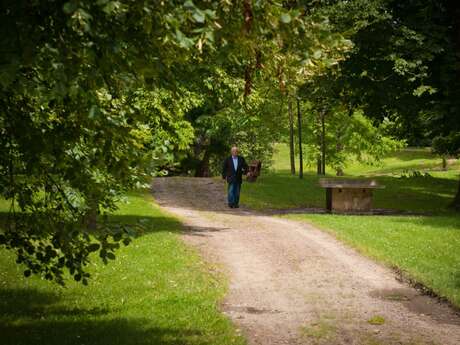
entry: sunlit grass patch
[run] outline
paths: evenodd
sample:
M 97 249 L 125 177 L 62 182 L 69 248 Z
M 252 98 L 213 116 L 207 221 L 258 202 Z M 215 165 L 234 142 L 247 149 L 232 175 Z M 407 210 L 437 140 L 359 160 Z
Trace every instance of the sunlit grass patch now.
M 385 323 L 385 319 L 384 317 L 379 315 L 374 315 L 376 316 L 371 317 L 367 322 L 372 325 L 383 325 Z
M 337 328 L 334 322 L 328 321 L 330 320 L 321 319 L 309 325 L 303 327 L 301 331 L 303 337 L 311 340 L 315 343 L 320 344 L 334 343 L 337 337 Z

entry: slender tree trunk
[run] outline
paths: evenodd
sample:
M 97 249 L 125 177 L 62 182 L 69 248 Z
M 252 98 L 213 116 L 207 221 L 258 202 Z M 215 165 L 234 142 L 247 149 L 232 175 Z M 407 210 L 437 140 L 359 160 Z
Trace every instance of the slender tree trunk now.
M 319 154 L 317 158 L 317 175 L 321 175 L 322 173 L 322 165 L 321 154 Z
M 460 5 L 458 0 L 451 0 L 447 2 L 447 6 L 450 13 L 452 13 L 452 18 L 454 18 L 453 37 L 454 42 L 455 46 L 455 50 L 457 53 L 457 65 L 456 63 L 457 68 L 456 73 L 458 81 L 460 77 Z M 457 192 L 450 206 L 451 207 L 457 210 L 460 210 L 460 180 Z
M 343 171 L 343 167 L 342 166 L 338 166 L 335 171 L 336 175 L 338 176 L 342 176 L 344 175 Z M 337 144 L 336 149 L 337 147 L 337 149 L 338 154 L 341 150 L 342 152 L 342 144 Z
M 454 198 L 454 199 L 450 205 L 450 206 L 458 211 L 460 211 L 460 183 L 459 181 L 457 192 Z
M 89 210 L 86 213 L 86 221 L 88 229 L 92 230 L 96 230 L 97 228 L 97 219 L 99 212 L 98 206 L 97 199 L 93 199 L 88 202 L 90 206 Z
M 251 31 L 253 19 L 252 2 L 251 0 L 243 0 L 243 8 L 244 26 L 244 30 L 246 34 L 249 34 Z
M 319 152 L 317 156 L 317 175 L 322 175 L 322 156 L 321 151 L 322 153 L 322 147 L 321 122 L 321 115 L 318 111 L 316 118 L 316 125 L 315 123 L 316 129 L 316 133 L 317 133 L 316 137 L 316 141 Z
M 443 171 L 447 171 L 448 170 L 447 167 L 447 160 L 445 156 L 443 156 L 442 159 L 442 169 Z
M 326 160 L 326 156 L 325 137 L 325 112 L 323 109 L 323 112 L 321 114 L 321 157 L 322 165 L 321 174 L 324 175 L 326 174 L 325 166 Z
M 340 127 L 337 131 L 336 136 L 337 140 L 336 149 L 337 154 L 340 155 L 340 153 L 343 149 L 342 138 L 342 131 Z M 338 166 L 336 169 L 336 176 L 343 176 L 344 174 L 343 170 L 341 166 Z
M 195 173 L 195 177 L 208 177 L 211 175 L 210 172 L 209 160 L 210 158 L 210 150 L 206 147 L 205 150 L 203 158 L 200 162 L 197 168 Z
M 299 178 L 303 180 L 303 164 L 302 145 L 302 129 L 301 120 L 300 101 L 298 97 L 297 100 L 297 110 L 298 126 L 298 130 L 299 150 Z
M 291 174 L 294 175 L 296 174 L 295 163 L 294 139 L 294 122 L 292 108 L 292 100 L 289 96 L 288 101 L 289 122 L 290 127 L 289 138 L 290 159 Z
M 246 35 L 250 34 L 252 29 L 253 17 L 252 0 L 243 0 L 243 19 L 244 17 L 243 31 Z M 252 76 L 254 68 L 252 62 L 248 62 L 245 68 L 244 77 L 245 81 L 244 92 L 244 96 L 245 98 L 251 94 L 252 86 Z M 260 61 L 260 57 L 255 59 Z M 256 60 L 256 65 L 258 63 Z

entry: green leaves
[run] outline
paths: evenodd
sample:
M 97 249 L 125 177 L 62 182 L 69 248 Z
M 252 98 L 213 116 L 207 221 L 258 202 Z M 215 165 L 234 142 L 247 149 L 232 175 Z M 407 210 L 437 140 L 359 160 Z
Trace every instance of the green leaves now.
M 419 97 L 426 93 L 430 94 L 430 95 L 434 94 L 437 90 L 434 88 L 428 85 L 420 85 L 420 86 L 416 88 L 413 92 L 413 95 Z
M 194 46 L 195 43 L 194 40 L 184 35 L 183 32 L 178 29 L 177 29 L 175 33 L 175 36 L 176 40 L 181 48 L 189 49 Z
M 204 23 L 205 21 L 205 15 L 202 11 L 198 11 L 198 10 L 194 12 L 193 15 L 192 14 L 194 20 L 198 23 Z
M 0 65 L 0 85 L 4 90 L 6 89 L 16 80 L 20 66 L 18 62 L 14 61 L 9 63 Z
M 100 246 L 100 244 L 96 243 L 92 243 L 94 244 L 90 244 L 87 248 L 88 251 L 90 252 L 94 252 L 98 250 L 99 250 Z
M 64 12 L 64 13 L 68 15 L 73 13 L 74 12 L 78 9 L 78 5 L 77 5 L 76 1 L 69 1 L 64 4 L 62 8 Z
M 183 7 L 188 10 L 194 10 L 196 8 L 195 5 L 192 0 L 188 0 L 184 2 Z
M 395 25 L 399 19 L 392 17 L 399 11 L 386 11 L 384 2 L 359 0 L 306 4 L 252 1 L 244 16 L 240 3 L 197 0 L 180 2 L 88 0 L 60 2 L 48 0 L 30 2 L 25 12 L 22 2 L 8 2 L 8 11 L 0 13 L 2 50 L 8 54 L 0 68 L 0 172 L 2 195 L 18 207 L 0 242 L 18 253 L 18 261 L 26 266 L 29 274 L 39 274 L 62 283 L 65 269 L 81 283 L 87 282 L 86 267 L 91 253 L 98 252 L 104 262 L 115 259 L 115 252 L 121 243 L 130 244 L 129 229 L 107 222 L 100 215 L 115 209 L 117 201 L 126 190 L 145 185 L 152 176 L 180 169 L 177 162 L 184 161 L 185 167 L 214 166 L 230 143 L 238 142 L 251 158 L 269 159 L 271 143 L 279 139 L 283 131 L 283 108 L 278 99 L 294 92 L 307 81 L 316 81 L 309 90 L 320 106 L 326 98 L 338 113 L 344 112 L 339 104 L 376 105 L 373 109 L 390 109 L 379 104 L 382 94 L 424 97 L 438 95 L 449 73 L 443 73 L 443 83 L 432 80 L 426 63 L 445 50 L 440 42 L 448 36 L 437 30 L 438 42 L 408 25 Z M 353 128 L 376 134 L 363 121 L 353 118 Z M 351 152 L 369 145 L 350 136 Z M 401 83 L 392 84 L 395 75 Z
M 318 49 L 314 51 L 313 55 L 312 55 L 314 59 L 319 59 L 321 58 L 323 54 L 321 49 Z
M 140 97 L 134 96 L 135 91 L 145 86 L 144 69 L 139 67 L 138 60 L 156 71 L 148 76 L 161 84 L 171 80 L 170 71 L 167 67 L 175 58 L 187 60 L 189 55 L 175 44 L 163 43 L 159 38 L 175 35 L 175 29 L 167 26 L 176 23 L 183 47 L 193 49 L 194 41 L 186 36 L 195 36 L 191 17 L 174 6 L 156 6 L 148 1 L 140 8 L 136 2 L 101 1 L 68 1 L 64 5 L 49 1 L 30 3 L 26 12 L 22 7 L 24 2 L 9 2 L 7 11 L 3 11 L 0 20 L 8 21 L 10 16 L 17 23 L 15 37 L 11 42 L 2 39 L 2 47 L 15 53 L 7 58 L 15 64 L 3 64 L 0 73 L 0 101 L 3 111 L 0 115 L 0 193 L 16 206 L 7 225 L 1 228 L 1 245 L 16 251 L 18 263 L 27 266 L 26 275 L 37 274 L 63 285 L 66 270 L 85 285 L 88 281 L 87 266 L 92 251 L 102 253 L 102 260 L 113 260 L 118 246 L 130 244 L 130 231 L 100 217 L 100 213 L 113 211 L 119 198 L 125 191 L 147 183 L 151 177 L 174 160 L 173 151 L 186 150 L 193 137 L 193 130 L 176 113 L 179 108 L 176 104 L 167 112 L 164 104 L 154 109 L 141 106 Z M 3 38 L 10 37 L 9 26 L 0 26 Z M 192 96 L 181 105 L 186 109 L 196 101 Z M 169 105 L 177 98 L 171 93 L 168 97 Z M 204 10 L 202 15 L 211 18 L 212 12 Z M 175 19 L 167 22 L 168 15 Z
M 107 1 L 103 0 L 105 1 L 98 1 L 99 4 L 103 3 L 103 10 L 106 14 L 110 15 L 114 15 L 120 12 L 121 12 L 123 7 L 121 2 L 119 1 Z
M 100 112 L 99 107 L 96 105 L 92 105 L 90 108 L 88 115 L 88 117 L 92 120 L 94 120 Z
M 280 17 L 280 21 L 285 24 L 289 24 L 290 23 L 292 19 L 289 13 L 282 13 Z

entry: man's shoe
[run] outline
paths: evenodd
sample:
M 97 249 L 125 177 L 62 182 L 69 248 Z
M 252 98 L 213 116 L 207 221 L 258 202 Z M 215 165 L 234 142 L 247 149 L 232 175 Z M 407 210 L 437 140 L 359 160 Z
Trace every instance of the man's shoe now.
M 231 204 L 228 204 L 229 209 L 230 208 L 234 208 L 235 206 Z
M 239 205 L 234 205 L 233 207 L 235 208 L 239 208 Z

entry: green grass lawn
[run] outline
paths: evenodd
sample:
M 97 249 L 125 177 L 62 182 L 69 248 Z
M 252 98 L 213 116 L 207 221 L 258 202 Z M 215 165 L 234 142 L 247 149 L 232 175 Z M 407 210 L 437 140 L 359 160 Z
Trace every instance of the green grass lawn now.
M 443 297 L 460 307 L 460 217 L 452 215 L 436 216 L 357 216 L 300 214 L 286 216 L 292 219 L 306 221 L 332 234 L 339 239 L 355 248 L 363 254 L 378 260 L 403 272 L 405 276 L 424 285 Z
M 380 208 L 420 212 L 437 213 L 445 212 L 454 196 L 458 185 L 457 178 L 447 178 L 443 176 L 401 178 L 396 176 L 383 175 L 371 177 L 386 187 L 374 192 L 374 208 Z M 267 208 L 282 209 L 310 207 L 325 207 L 325 190 L 318 185 L 319 177 L 310 172 L 304 175 L 303 180 L 282 171 L 269 173 L 261 176 L 256 183 L 243 183 L 241 201 L 242 203 L 256 209 L 263 209 Z
M 387 188 L 374 192 L 374 207 L 379 208 L 420 212 L 427 215 L 413 216 L 350 216 L 346 215 L 310 214 L 287 215 L 287 217 L 308 222 L 330 233 L 362 253 L 400 270 L 409 278 L 421 283 L 460 308 L 460 215 L 446 209 L 456 192 L 460 170 L 460 164 L 456 161 L 452 161 L 448 171 L 441 171 L 441 159 L 433 155 L 429 149 L 417 149 L 409 148 L 389 155 L 383 159 L 379 165 L 369 166 L 357 163 L 350 164 L 345 170 L 347 177 L 371 177 L 377 180 Z M 289 174 L 289 155 L 286 145 L 278 144 L 273 169 L 253 184 L 246 183 L 243 187 L 242 203 L 257 209 L 271 208 L 276 209 L 311 207 L 325 207 L 325 192 L 318 184 L 318 177 L 311 170 L 307 170 L 303 180 Z M 401 178 L 401 175 L 413 170 L 431 174 L 431 177 L 419 177 Z
M 374 199 L 374 207 L 398 210 L 435 213 L 445 212 L 457 189 L 460 170 L 460 164 L 457 160 L 451 164 L 448 171 L 441 171 L 441 162 L 440 158 L 432 154 L 429 149 L 418 149 L 408 148 L 384 157 L 378 165 L 371 166 L 358 163 L 349 164 L 346 177 L 371 177 L 386 187 L 375 192 Z M 289 154 L 286 144 L 277 144 L 272 171 L 264 174 L 254 183 L 245 183 L 242 192 L 242 203 L 257 209 L 272 208 L 277 209 L 311 207 L 325 207 L 325 193 L 318 183 L 319 177 L 310 169 L 306 169 L 303 180 L 289 173 Z M 400 177 L 408 171 L 418 171 L 429 174 L 429 177 Z M 333 173 L 330 168 L 329 172 Z
M 376 162 L 371 165 L 365 164 L 358 162 L 348 162 L 344 170 L 347 175 L 356 176 L 367 176 L 388 174 L 393 175 L 409 170 L 414 170 L 430 172 L 440 177 L 452 177 L 452 175 L 459 174 L 460 170 L 460 161 L 456 160 L 449 162 L 448 171 L 442 171 L 442 162 L 441 158 L 433 154 L 430 148 L 407 148 L 391 153 L 381 159 L 380 162 Z M 281 143 L 275 145 L 275 153 L 273 158 L 272 171 L 277 173 L 284 172 L 290 172 L 289 150 L 287 145 Z M 310 173 L 314 172 L 316 168 L 307 166 L 303 169 Z M 331 167 L 326 166 L 326 173 L 335 174 Z M 296 156 L 296 168 L 298 168 L 298 161 Z
M 117 259 L 106 266 L 97 258 L 91 263 L 92 278 L 88 287 L 70 280 L 65 289 L 36 277 L 24 278 L 22 274 L 23 268 L 15 264 L 13 255 L 5 250 L 0 250 L 0 341 L 2 345 L 15 344 L 80 344 L 111 344 L 143 344 L 182 344 L 199 345 L 244 344 L 245 342 L 237 333 L 229 320 L 218 311 L 218 304 L 225 292 L 225 284 L 221 276 L 209 273 L 211 269 L 199 259 L 197 254 L 182 243 L 178 237 L 181 227 L 179 222 L 158 210 L 148 192 L 129 194 L 129 204 L 123 205 L 113 218 L 123 222 L 131 222 L 143 219 L 146 225 L 145 231 L 128 246 L 117 251 Z

